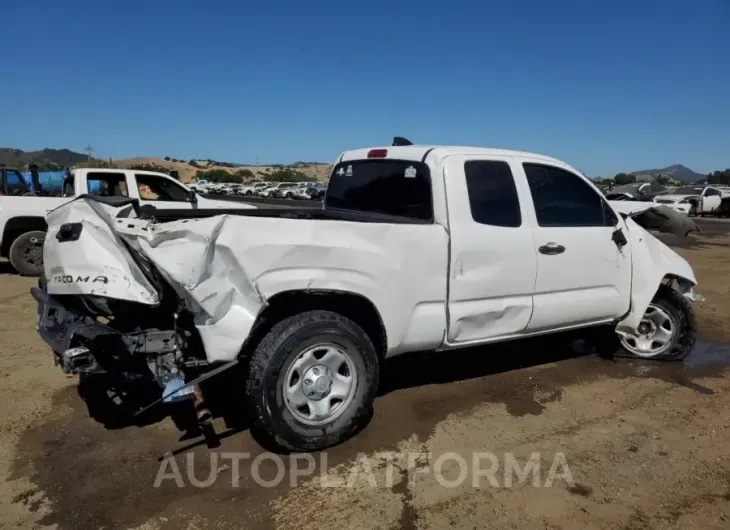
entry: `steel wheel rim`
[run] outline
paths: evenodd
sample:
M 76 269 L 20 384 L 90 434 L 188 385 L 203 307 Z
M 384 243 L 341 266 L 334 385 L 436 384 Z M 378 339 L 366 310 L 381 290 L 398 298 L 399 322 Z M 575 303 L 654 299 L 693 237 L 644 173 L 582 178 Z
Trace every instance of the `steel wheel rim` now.
M 23 253 L 24 261 L 28 264 L 34 266 L 40 266 L 42 262 L 42 255 L 44 239 L 37 237 L 31 237 L 29 240 L 29 244 L 25 248 Z
M 307 348 L 298 354 L 287 370 L 281 388 L 285 404 L 289 412 L 299 421 L 305 424 L 315 426 L 330 423 L 342 414 L 352 401 L 357 384 L 357 373 L 352 356 L 341 346 L 331 343 L 320 343 Z
M 620 335 L 621 346 L 638 357 L 652 358 L 664 353 L 671 347 L 674 337 L 678 330 L 676 319 L 664 307 L 651 303 L 647 309 L 637 329 L 637 335 Z

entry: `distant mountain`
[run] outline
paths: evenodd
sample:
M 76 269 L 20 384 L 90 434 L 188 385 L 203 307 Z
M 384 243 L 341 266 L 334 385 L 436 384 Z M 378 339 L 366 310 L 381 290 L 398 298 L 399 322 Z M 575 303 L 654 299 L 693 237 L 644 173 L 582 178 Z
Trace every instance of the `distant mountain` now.
M 45 149 L 37 151 L 26 152 L 19 149 L 7 148 L 0 148 L 0 167 L 10 167 L 21 168 L 31 163 L 35 163 L 42 169 L 51 169 L 55 168 L 60 169 L 87 161 L 87 155 L 79 153 L 66 149 Z
M 651 181 L 660 175 L 664 175 L 675 180 L 685 183 L 693 183 L 699 180 L 707 179 L 707 175 L 697 173 L 683 165 L 679 164 L 675 164 L 665 168 L 659 169 L 651 169 L 631 172 L 630 175 L 634 175 L 637 177 L 651 177 Z

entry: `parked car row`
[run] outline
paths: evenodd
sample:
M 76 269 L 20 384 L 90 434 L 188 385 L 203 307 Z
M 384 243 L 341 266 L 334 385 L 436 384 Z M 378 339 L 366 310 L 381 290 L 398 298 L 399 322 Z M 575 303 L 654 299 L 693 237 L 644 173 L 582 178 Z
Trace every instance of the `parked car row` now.
M 314 182 L 258 182 L 248 185 L 233 183 L 212 183 L 201 180 L 191 185 L 190 188 L 207 195 L 231 195 L 268 198 L 310 200 L 322 200 L 327 187 L 326 183 Z
M 605 192 L 607 199 L 613 201 L 646 201 L 664 205 L 689 216 L 706 215 L 712 215 L 727 216 L 730 211 L 730 186 L 720 184 L 714 185 L 699 184 L 676 187 L 666 187 L 657 183 L 634 183 L 617 187 Z

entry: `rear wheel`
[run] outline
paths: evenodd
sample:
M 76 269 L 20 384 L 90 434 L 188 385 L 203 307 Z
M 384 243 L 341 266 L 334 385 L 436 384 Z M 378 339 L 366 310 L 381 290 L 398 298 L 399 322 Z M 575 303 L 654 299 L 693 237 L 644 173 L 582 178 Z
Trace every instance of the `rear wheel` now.
M 370 419 L 378 383 L 378 356 L 370 339 L 357 324 L 339 314 L 320 310 L 306 312 L 287 318 L 275 325 L 259 344 L 251 357 L 246 392 L 253 420 L 253 430 L 267 445 L 288 451 L 312 451 L 321 450 L 346 440 L 357 432 Z
M 697 328 L 694 310 L 689 300 L 678 292 L 667 285 L 662 285 L 647 309 L 634 335 L 618 335 L 618 349 L 616 354 L 647 359 L 682 360 L 691 352 L 696 342 Z
M 30 231 L 21 235 L 14 240 L 9 250 L 9 261 L 16 271 L 22 275 L 37 277 L 43 273 L 43 246 L 46 233 L 43 231 Z

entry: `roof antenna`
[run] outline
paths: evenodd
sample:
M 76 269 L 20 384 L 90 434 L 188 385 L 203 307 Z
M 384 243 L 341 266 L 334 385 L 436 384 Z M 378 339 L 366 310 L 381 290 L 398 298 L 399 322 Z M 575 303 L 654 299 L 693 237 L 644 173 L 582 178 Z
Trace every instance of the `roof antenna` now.
M 405 146 L 414 145 L 409 140 L 403 137 L 399 137 L 395 136 L 393 140 L 392 146 Z

